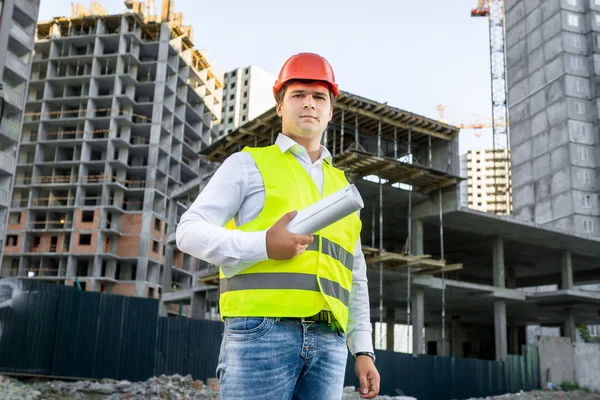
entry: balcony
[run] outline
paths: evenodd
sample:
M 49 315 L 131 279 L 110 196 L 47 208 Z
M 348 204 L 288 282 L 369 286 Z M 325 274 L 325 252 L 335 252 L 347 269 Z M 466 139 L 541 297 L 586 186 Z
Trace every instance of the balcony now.
M 28 65 L 24 62 L 18 57 L 11 52 L 6 52 L 5 67 L 9 68 L 12 72 L 23 80 L 23 82 L 27 81 L 27 71 Z
M 27 0 L 15 0 L 14 4 L 17 7 L 25 14 L 34 22 L 37 20 L 37 7 Z
M 4 85 L 4 97 L 6 104 L 12 106 L 18 112 L 22 111 L 25 105 L 24 102 L 24 97 L 22 93 L 8 85 Z
M 5 188 L 0 188 L 0 207 L 7 207 L 8 209 L 10 202 L 10 198 L 8 190 L 4 189 Z
M 19 138 L 19 125 L 13 121 L 3 118 L 0 124 L 0 133 L 5 136 L 9 138 L 14 142 L 18 142 Z
M 3 152 L 0 152 L 0 176 L 12 176 L 12 175 L 14 171 L 15 159 L 14 157 Z
M 30 51 L 33 47 L 34 35 L 32 34 L 28 34 L 19 24 L 13 23 L 10 31 L 10 35 L 15 39 L 25 48 Z

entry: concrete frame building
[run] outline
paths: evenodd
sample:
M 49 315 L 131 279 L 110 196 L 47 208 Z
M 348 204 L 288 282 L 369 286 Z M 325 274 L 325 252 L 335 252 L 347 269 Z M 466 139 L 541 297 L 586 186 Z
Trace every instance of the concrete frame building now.
M 470 150 L 460 158 L 461 168 L 461 177 L 467 177 L 467 180 L 461 183 L 461 204 L 466 207 L 484 212 L 490 212 L 502 215 L 510 215 L 512 211 L 511 193 L 510 184 L 511 177 L 510 168 L 510 154 L 509 150 L 499 150 L 494 153 L 495 150 L 486 149 L 482 150 Z M 494 178 L 494 168 L 506 171 L 508 176 L 498 177 Z
M 0 49 L 4 49 L 0 53 L 0 219 L 0 249 L 4 246 L 4 240 L 13 179 L 16 163 L 16 159 L 20 128 L 23 118 L 23 111 L 25 106 L 32 52 L 34 47 L 35 28 L 39 10 L 39 0 L 0 0 Z M 0 250 L 0 259 L 2 255 Z
M 505 7 L 508 84 L 508 101 L 510 120 L 510 139 L 512 163 L 514 215 L 544 226 L 556 228 L 572 233 L 596 237 L 600 237 L 600 209 L 598 204 L 600 155 L 598 121 L 598 108 L 599 94 L 596 83 L 600 68 L 600 3 L 595 0 L 546 0 L 542 1 L 506 0 Z
M 219 128 L 220 135 L 225 135 L 229 133 L 260 115 L 275 105 L 275 101 L 273 95 L 273 86 L 277 77 L 272 74 L 255 65 L 251 65 L 245 68 L 239 68 L 228 72 L 224 74 L 224 86 L 222 110 L 222 122 Z
M 196 180 L 202 165 L 197 152 L 217 137 L 221 106 L 222 85 L 202 55 L 194 47 L 184 27 L 170 21 L 152 22 L 139 12 L 139 4 L 130 2 L 135 12 L 118 15 L 105 15 L 98 3 L 93 4 L 95 12 L 39 23 L 20 144 L 1 275 L 25 277 L 31 274 L 36 278 L 80 286 L 85 290 L 158 298 L 163 289 L 163 275 L 169 275 L 167 290 L 181 282 L 191 281 L 194 265 L 185 265 L 172 259 L 172 250 L 166 249 L 166 239 L 176 226 L 168 223 L 169 211 L 178 208 L 170 193 Z
M 364 198 L 362 244 L 367 261 L 372 322 L 383 320 L 387 326 L 387 349 L 394 349 L 394 324 L 412 325 L 413 352 L 504 360 L 508 354 L 519 354 L 521 345 L 527 343 L 527 326 L 558 327 L 564 336 L 575 337 L 577 324 L 596 325 L 600 320 L 600 294 L 586 289 L 582 285 L 600 282 L 600 239 L 582 237 L 514 218 L 475 211 L 461 205 L 460 175 L 457 134 L 458 129 L 399 109 L 342 91 L 323 141 L 333 154 L 334 164 L 344 169 Z M 198 271 L 198 281 L 183 290 L 162 294 L 163 314 L 182 304 L 182 314 L 196 318 L 218 318 L 218 266 L 206 265 L 204 271 Z M 203 158 L 218 163 L 245 145 L 269 145 L 280 129 L 280 120 L 273 108 L 201 151 Z M 555 285 L 545 292 L 528 290 L 539 285 Z M 211 176 L 207 173 L 202 176 L 201 189 Z M 188 208 L 191 200 L 179 202 Z M 381 276 L 378 268 L 381 260 L 383 268 Z M 188 255 L 181 254 L 184 260 L 193 258 Z M 177 193 L 185 197 L 185 189 Z

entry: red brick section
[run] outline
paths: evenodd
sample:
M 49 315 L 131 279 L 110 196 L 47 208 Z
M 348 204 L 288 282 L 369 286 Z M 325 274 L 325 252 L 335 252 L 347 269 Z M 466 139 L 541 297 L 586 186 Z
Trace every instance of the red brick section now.
M 111 294 L 123 295 L 128 296 L 135 296 L 136 292 L 136 284 L 134 283 L 118 283 L 114 285 L 112 289 Z

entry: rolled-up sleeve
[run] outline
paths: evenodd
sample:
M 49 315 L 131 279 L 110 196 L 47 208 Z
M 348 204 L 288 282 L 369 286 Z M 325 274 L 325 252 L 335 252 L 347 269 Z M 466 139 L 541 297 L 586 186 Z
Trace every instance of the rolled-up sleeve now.
M 352 290 L 349 301 L 349 314 L 347 334 L 347 339 L 349 351 L 353 354 L 360 352 L 373 352 L 372 331 L 372 327 L 370 319 L 370 309 L 366 263 L 360 239 L 359 239 L 354 252 L 353 279 Z

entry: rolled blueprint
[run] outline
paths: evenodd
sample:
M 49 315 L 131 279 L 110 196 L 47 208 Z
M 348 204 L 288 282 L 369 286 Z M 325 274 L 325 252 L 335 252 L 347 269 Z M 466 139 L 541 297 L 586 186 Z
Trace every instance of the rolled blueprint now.
M 287 228 L 290 232 L 298 234 L 313 234 L 341 219 L 363 208 L 364 203 L 356 186 L 352 184 L 330 195 L 302 210 L 298 211 L 297 215 L 288 223 Z

